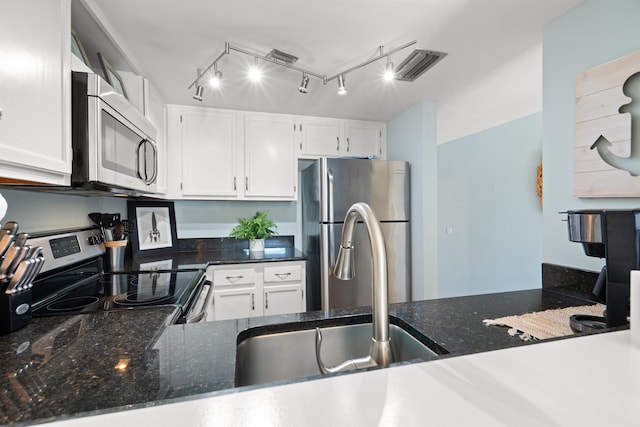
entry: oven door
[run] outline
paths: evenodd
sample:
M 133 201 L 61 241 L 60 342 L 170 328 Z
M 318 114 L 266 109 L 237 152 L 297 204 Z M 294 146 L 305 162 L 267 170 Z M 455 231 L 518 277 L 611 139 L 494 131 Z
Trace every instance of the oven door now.
M 90 180 L 105 184 L 146 192 L 156 193 L 156 181 L 158 170 L 158 155 L 156 143 L 148 136 L 134 126 L 124 117 L 108 104 L 100 98 L 89 96 L 89 111 L 96 111 L 95 115 L 89 115 L 89 126 L 98 143 L 93 146 L 96 163 L 95 173 L 90 173 Z

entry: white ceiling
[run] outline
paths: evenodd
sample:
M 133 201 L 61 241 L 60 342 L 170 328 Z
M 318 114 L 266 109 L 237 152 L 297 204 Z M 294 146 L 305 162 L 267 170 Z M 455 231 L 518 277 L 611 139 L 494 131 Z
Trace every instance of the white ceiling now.
M 247 110 L 386 121 L 422 100 L 441 102 L 493 74 L 512 59 L 540 44 L 544 26 L 585 0 L 328 0 L 311 2 L 299 0 L 85 0 L 98 8 L 119 41 L 132 69 L 148 78 L 156 86 L 167 103 Z M 324 86 L 320 80 L 312 78 L 307 95 L 297 92 L 301 73 L 261 61 L 266 74 L 264 82 L 259 85 L 247 83 L 244 69 L 253 59 L 234 51 L 220 61 L 218 69 L 224 73 L 224 86 L 217 92 L 207 87 L 203 103 L 192 100 L 193 90 L 186 89 L 196 76 L 196 69 L 206 67 L 224 50 L 224 42 L 264 54 L 274 48 L 300 57 L 295 65 L 322 75 L 333 75 L 376 56 L 380 45 L 389 50 L 416 39 L 416 44 L 392 56 L 392 61 L 398 64 L 415 48 L 448 52 L 448 56 L 414 82 L 395 82 L 386 85 L 379 77 L 386 61 L 381 60 L 345 76 L 349 93 L 344 97 L 337 96 L 335 80 Z

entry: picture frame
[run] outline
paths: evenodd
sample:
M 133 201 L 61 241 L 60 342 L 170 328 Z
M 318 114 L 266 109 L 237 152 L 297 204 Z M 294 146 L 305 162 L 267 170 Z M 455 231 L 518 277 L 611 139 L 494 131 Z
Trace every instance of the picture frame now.
M 91 69 L 91 65 L 85 50 L 76 32 L 72 28 L 71 33 L 71 50 L 73 54 L 77 57 L 86 65 Z
M 127 201 L 128 219 L 134 223 L 135 227 L 134 232 L 130 235 L 132 252 L 132 256 L 147 255 L 151 255 L 174 252 L 177 250 L 177 231 L 176 227 L 174 203 L 161 201 Z
M 119 93 L 128 99 L 124 85 L 123 80 L 119 74 L 115 70 L 104 56 L 99 52 L 97 54 L 104 76 L 105 80 Z

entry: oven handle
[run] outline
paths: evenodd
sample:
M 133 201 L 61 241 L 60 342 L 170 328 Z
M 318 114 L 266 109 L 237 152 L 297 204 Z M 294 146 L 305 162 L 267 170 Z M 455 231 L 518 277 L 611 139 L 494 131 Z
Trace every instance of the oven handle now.
M 205 290 L 206 287 L 209 287 L 206 297 L 204 301 L 205 301 L 200 312 L 196 315 L 192 317 L 187 316 L 185 323 L 197 323 L 201 321 L 205 317 L 207 305 L 210 300 L 210 297 L 213 290 L 213 284 L 208 281 L 204 281 L 203 288 L 200 292 L 196 300 L 196 302 L 199 300 L 200 296 Z

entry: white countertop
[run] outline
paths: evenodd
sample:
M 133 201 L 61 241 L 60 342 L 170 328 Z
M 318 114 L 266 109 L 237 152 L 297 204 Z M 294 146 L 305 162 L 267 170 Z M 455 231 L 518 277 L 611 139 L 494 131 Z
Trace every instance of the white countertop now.
M 640 348 L 632 344 L 630 330 L 626 330 L 532 345 L 311 381 L 221 395 L 182 402 L 52 423 L 56 426 L 85 426 L 98 427 L 154 425 L 187 426 L 266 426 L 270 425 L 285 426 L 476 426 L 621 426 L 640 425 Z

